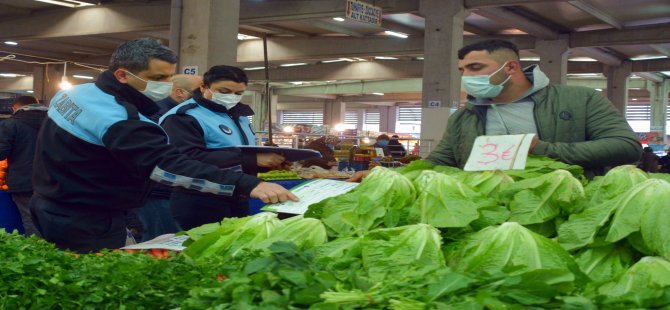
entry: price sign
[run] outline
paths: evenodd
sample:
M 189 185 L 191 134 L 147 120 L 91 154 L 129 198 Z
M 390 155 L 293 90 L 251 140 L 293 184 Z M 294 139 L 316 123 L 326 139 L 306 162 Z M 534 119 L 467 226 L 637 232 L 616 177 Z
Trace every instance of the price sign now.
M 516 135 L 478 136 L 475 141 L 470 155 L 464 169 L 466 171 L 503 170 L 512 170 L 525 169 L 526 160 L 532 140 L 535 134 L 520 134 Z
M 198 73 L 198 66 L 184 66 L 182 70 L 183 75 L 184 74 L 193 75 L 197 75 Z

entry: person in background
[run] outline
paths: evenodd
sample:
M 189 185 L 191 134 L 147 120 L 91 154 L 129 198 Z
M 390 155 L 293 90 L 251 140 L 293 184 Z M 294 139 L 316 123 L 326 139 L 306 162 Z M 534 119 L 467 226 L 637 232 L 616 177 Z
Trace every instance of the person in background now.
M 336 160 L 334 151 L 336 145 L 340 144 L 340 139 L 333 135 L 328 135 L 319 138 L 308 143 L 306 148 L 309 149 L 315 150 L 321 153 L 322 158 L 315 159 L 311 159 L 302 161 L 302 166 L 305 167 L 317 166 L 326 169 L 330 169 L 337 166 L 338 164 Z
M 400 158 L 405 156 L 407 152 L 403 145 L 399 142 L 399 136 L 397 135 L 393 135 L 389 141 L 387 147 L 389 152 L 390 153 L 388 154 L 394 158 Z
M 520 63 L 518 49 L 512 42 L 501 40 L 486 40 L 463 47 L 458 52 L 462 86 L 469 96 L 467 104 L 450 116 L 445 135 L 426 160 L 435 165 L 447 165 L 463 168 L 470 154 L 475 139 L 481 135 L 536 134 L 530 146 L 529 154 L 554 158 L 567 163 L 583 166 L 588 179 L 604 173 L 607 167 L 633 163 L 639 160 L 642 148 L 630 126 L 609 100 L 594 89 L 579 86 L 553 85 L 536 64 L 523 69 Z M 360 180 L 365 173 L 359 173 L 350 180 Z
M 173 233 L 180 231 L 175 223 L 170 208 L 170 197 L 173 187 L 157 183 L 152 188 L 150 193 L 143 207 L 134 211 L 141 225 L 141 241 L 144 242 L 164 234 Z M 156 102 L 160 110 L 149 118 L 157 123 L 159 118 L 171 109 L 183 102 L 191 98 L 194 91 L 199 88 L 202 82 L 202 77 L 195 75 L 179 74 L 170 78 L 173 84 L 171 94 L 166 98 Z
M 256 176 L 258 168 L 280 169 L 287 164 L 284 157 L 273 153 L 257 154 L 246 153 L 243 149 L 234 147 L 255 145 L 255 135 L 248 117 L 255 114 L 249 106 L 240 102 L 248 84 L 248 79 L 244 71 L 236 67 L 224 65 L 210 67 L 203 77 L 203 83 L 193 93 L 193 97 L 168 111 L 160 120 L 161 125 L 169 136 L 170 144 L 176 147 L 180 152 L 198 160 L 215 165 L 222 170 Z M 170 208 L 174 219 L 181 229 L 187 230 L 207 223 L 218 222 L 225 218 L 247 216 L 249 211 L 248 196 L 225 197 L 183 188 L 174 188 L 170 198 Z
M 0 160 L 8 159 L 8 167 L 6 179 L 12 199 L 19 210 L 25 234 L 28 236 L 33 235 L 41 236 L 39 232 L 35 227 L 30 214 L 29 203 L 33 191 L 32 182 L 33 160 L 38 131 L 47 113 L 48 108 L 40 104 L 34 96 L 20 96 L 14 100 L 12 104 L 13 116 L 5 121 L 0 122 Z
M 376 142 L 373 145 L 374 148 L 380 148 L 384 151 L 384 156 L 390 156 L 388 145 L 390 140 L 389 136 L 385 134 L 381 134 L 376 138 Z
M 666 173 L 670 173 L 670 149 L 666 149 L 666 154 L 660 158 L 659 163 L 659 164 L 661 167 L 659 171 L 660 172 Z
M 105 248 L 113 249 L 123 247 L 127 242 L 125 219 L 128 210 L 141 207 L 151 186 L 150 180 L 173 186 L 178 186 L 230 197 L 245 196 L 258 198 L 267 203 L 299 199 L 282 187 L 236 171 L 223 170 L 216 166 L 189 157 L 170 144 L 164 130 L 148 118 L 159 110 L 155 102 L 167 97 L 173 88 L 170 79 L 175 73 L 177 58 L 174 52 L 153 39 L 143 38 L 122 43 L 112 54 L 109 69 L 102 73 L 96 82 L 79 85 L 57 93 L 51 101 L 47 117 L 41 126 L 36 145 L 33 175 L 34 194 L 30 202 L 31 216 L 43 238 L 55 244 L 57 248 L 87 253 Z
M 173 85 L 171 94 L 166 98 L 156 102 L 157 106 L 159 107 L 159 111 L 150 118 L 156 122 L 167 112 L 171 109 L 189 99 L 192 98 L 193 92 L 201 86 L 202 82 L 202 77 L 197 75 L 177 74 L 171 78 Z
M 658 172 L 658 168 L 660 163 L 660 157 L 656 155 L 651 147 L 644 147 L 641 159 L 638 168 L 645 171 L 645 172 L 649 172 L 653 173 Z

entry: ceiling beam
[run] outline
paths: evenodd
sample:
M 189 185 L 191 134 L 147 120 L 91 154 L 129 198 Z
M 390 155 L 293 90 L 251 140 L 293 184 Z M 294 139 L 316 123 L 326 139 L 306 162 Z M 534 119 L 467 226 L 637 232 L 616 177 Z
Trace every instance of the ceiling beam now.
M 591 3 L 587 0 L 573 0 L 568 3 L 591 15 L 604 22 L 617 29 L 623 29 L 623 24 L 618 20 L 609 14 L 596 7 Z
M 124 3 L 85 7 L 79 8 L 74 10 L 66 9 L 51 10 L 36 12 L 18 19 L 0 21 L 0 38 L 20 40 L 89 35 L 102 35 L 106 34 L 152 30 L 169 28 L 170 20 L 170 5 L 162 2 L 148 2 L 128 3 Z M 49 27 L 44 27 L 46 22 Z
M 493 34 L 489 31 L 471 24 L 465 23 L 464 24 L 464 30 L 471 33 L 482 36 L 487 36 Z
M 523 16 L 503 7 L 489 7 L 487 8 L 482 8 L 475 11 L 476 14 L 513 28 L 518 29 L 538 38 L 546 40 L 554 40 L 559 38 L 559 32 L 554 30 L 549 27 Z
M 670 23 L 656 25 L 624 29 L 620 30 L 599 30 L 576 32 L 570 34 L 570 47 L 586 47 L 605 46 L 628 45 L 655 44 L 661 44 L 670 42 Z
M 565 2 L 568 0 L 464 0 L 464 6 L 469 9 L 487 7 L 510 6 L 521 5 L 534 4 L 550 2 Z
M 23 8 L 2 4 L 0 4 L 0 11 L 2 11 L 4 16 L 16 17 L 19 15 L 27 15 L 31 13 L 30 9 Z M 6 18 L 8 17 L 2 17 L 4 18 L 2 19 Z
M 619 66 L 622 62 L 624 60 L 614 55 L 606 52 L 596 47 L 582 47 L 573 49 L 575 51 L 597 60 L 605 64 L 612 66 Z
M 308 33 L 300 31 L 294 30 L 279 26 L 268 24 L 257 24 L 253 27 L 259 28 L 266 31 L 281 34 L 287 34 L 302 37 L 309 37 L 312 36 Z M 261 37 L 258 38 L 262 38 L 262 35 Z
M 414 56 L 423 54 L 424 44 L 424 38 L 410 37 L 406 39 L 394 38 L 383 36 L 372 36 L 363 38 L 345 37 L 313 37 L 308 39 L 291 37 L 273 37 L 268 39 L 268 56 L 271 61 L 280 61 L 312 60 L 348 57 L 393 56 Z M 238 44 L 238 63 L 258 63 L 263 62 L 263 46 L 261 40 L 246 40 Z M 464 44 L 470 44 L 483 39 L 496 38 L 509 40 L 516 44 L 520 49 L 533 49 L 535 44 L 535 38 L 525 35 L 501 35 L 503 36 L 481 37 L 468 36 L 464 38 Z
M 412 61 L 398 60 L 396 61 L 375 61 L 344 63 L 335 63 L 321 64 L 293 67 L 270 68 L 270 74 L 273 82 L 310 81 L 371 80 L 410 79 L 423 77 L 423 61 Z M 602 72 L 602 64 L 598 62 L 568 62 L 568 73 L 598 73 Z M 263 70 L 246 71 L 250 80 L 257 81 L 263 81 L 265 76 Z M 527 66 L 534 63 L 522 62 L 522 66 Z
M 387 93 L 419 92 L 422 88 L 422 78 L 415 78 L 413 79 L 392 80 L 372 81 L 363 81 L 348 83 L 342 83 L 321 85 L 278 88 L 275 89 L 275 93 L 281 95 L 292 95 L 297 96 L 304 95 L 327 94 L 363 94 L 376 92 Z
M 287 0 L 283 1 L 241 1 L 240 6 L 240 24 L 255 24 L 270 23 L 280 21 L 290 21 L 305 20 L 344 16 L 346 11 L 346 1 L 320 0 L 312 0 L 308 1 L 300 0 Z M 419 0 L 375 0 L 375 6 L 381 7 L 384 14 L 418 12 L 419 8 Z
M 356 37 L 360 38 L 365 36 L 365 34 L 351 29 L 344 26 L 334 24 L 326 21 L 314 20 L 304 21 L 300 23 L 307 25 L 319 28 L 328 31 L 341 34 L 345 34 L 349 36 Z
M 385 19 L 382 19 L 382 31 L 387 30 L 404 33 L 414 37 L 424 37 L 424 30 L 411 27 L 405 25 L 397 22 Z
M 666 56 L 670 57 L 670 49 L 664 47 L 658 44 L 652 44 L 651 47 L 658 52 Z
M 646 80 L 654 82 L 660 83 L 664 81 L 664 78 L 655 73 L 649 72 L 634 72 L 634 74 Z
M 632 72 L 651 72 L 670 71 L 670 57 L 665 59 L 654 59 L 646 60 L 632 61 Z

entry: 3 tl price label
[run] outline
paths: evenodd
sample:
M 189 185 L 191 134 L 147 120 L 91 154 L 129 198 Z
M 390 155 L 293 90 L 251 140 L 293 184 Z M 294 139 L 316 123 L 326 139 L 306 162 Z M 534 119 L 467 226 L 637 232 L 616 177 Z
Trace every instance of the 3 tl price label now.
M 470 155 L 464 169 L 466 171 L 503 170 L 525 169 L 526 161 L 531 142 L 535 134 L 519 134 L 515 135 L 481 136 L 476 138 Z

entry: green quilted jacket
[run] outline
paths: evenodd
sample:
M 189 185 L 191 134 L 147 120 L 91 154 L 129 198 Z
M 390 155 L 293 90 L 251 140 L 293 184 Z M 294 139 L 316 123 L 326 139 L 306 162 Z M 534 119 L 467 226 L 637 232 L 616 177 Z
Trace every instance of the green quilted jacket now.
M 603 174 L 606 167 L 634 163 L 639 160 L 642 150 L 641 146 L 631 128 L 609 100 L 593 89 L 578 86 L 548 85 L 531 95 L 534 104 L 534 112 L 539 141 L 532 153 L 558 159 L 564 162 L 584 166 L 586 177 Z M 448 127 L 441 141 L 426 159 L 433 164 L 455 166 L 463 168 L 470 154 L 475 138 L 485 133 L 485 125 L 487 106 L 476 106 L 469 103 L 465 107 L 458 110 L 448 119 Z

